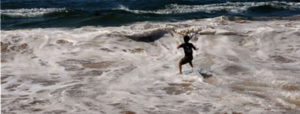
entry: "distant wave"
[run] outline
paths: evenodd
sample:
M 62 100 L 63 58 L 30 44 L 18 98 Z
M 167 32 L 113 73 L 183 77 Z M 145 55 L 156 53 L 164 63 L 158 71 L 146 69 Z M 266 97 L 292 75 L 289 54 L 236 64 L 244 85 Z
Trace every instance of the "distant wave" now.
M 57 12 L 63 12 L 68 11 L 64 8 L 33 8 L 31 9 L 13 9 L 1 10 L 1 15 L 4 15 L 12 17 L 35 17 L 42 16 L 46 14 Z
M 137 10 L 131 9 L 123 5 L 119 5 L 119 7 L 110 9 L 100 10 L 90 11 L 82 10 L 82 12 L 96 12 L 96 13 L 105 11 L 106 12 L 118 10 L 121 10 L 137 14 L 158 14 L 162 15 L 175 14 L 194 13 L 196 12 L 213 13 L 218 12 L 239 13 L 243 13 L 248 11 L 252 12 L 271 11 L 269 12 L 280 10 L 300 10 L 300 3 L 292 2 L 277 2 L 271 1 L 273 2 L 231 2 L 214 4 L 198 5 L 186 5 L 172 4 L 166 5 L 164 9 L 150 10 Z M 11 9 L 1 10 L 1 15 L 3 15 L 11 17 L 37 17 L 52 13 L 66 13 L 71 9 L 61 8 L 33 8 L 31 9 Z
M 0 10 L 1 16 L 1 25 L 2 29 L 10 29 L 34 27 L 70 27 L 93 26 L 118 26 L 131 23 L 147 21 L 176 21 L 193 19 L 210 18 L 221 16 L 226 16 L 230 17 L 234 16 L 250 18 L 263 17 L 287 17 L 291 16 L 300 15 L 300 2 L 274 1 L 269 1 L 267 2 L 229 2 L 202 4 L 184 4 L 177 2 L 168 2 L 158 6 L 158 7 L 148 9 L 148 8 L 135 7 L 131 4 L 132 5 L 117 3 L 111 3 L 111 6 L 107 5 L 106 7 L 102 3 L 99 5 L 93 3 L 93 7 L 69 7 L 65 6 L 60 8 L 32 8 L 10 9 L 4 9 Z
M 163 14 L 176 14 L 189 13 L 200 12 L 211 13 L 221 11 L 225 11 L 231 13 L 242 13 L 248 11 L 261 11 L 258 9 L 265 8 L 278 9 L 295 10 L 299 10 L 300 8 L 300 3 L 292 2 L 277 2 L 271 1 L 273 2 L 231 2 L 214 4 L 200 5 L 183 5 L 173 4 L 167 5 L 165 9 L 153 10 L 154 11 L 140 10 L 132 10 L 124 6 L 120 6 L 119 9 L 124 10 L 135 13 L 144 13 Z M 257 9 L 259 10 L 254 10 Z

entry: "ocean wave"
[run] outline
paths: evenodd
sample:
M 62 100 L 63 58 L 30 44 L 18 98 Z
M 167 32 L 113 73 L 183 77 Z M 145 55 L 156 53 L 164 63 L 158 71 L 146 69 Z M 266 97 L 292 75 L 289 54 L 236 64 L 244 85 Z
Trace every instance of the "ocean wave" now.
M 66 12 L 68 11 L 64 8 L 36 8 L 26 9 L 22 8 L 24 9 L 12 9 L 0 10 L 2 16 L 3 15 L 9 16 L 12 17 L 37 17 L 56 12 Z
M 120 5 L 116 7 L 110 9 L 104 8 L 106 9 L 95 9 L 91 10 L 87 9 L 78 9 L 56 8 L 47 8 L 15 9 L 10 9 L 0 10 L 1 14 L 2 15 L 17 18 L 34 17 L 38 17 L 53 13 L 63 13 L 63 14 L 67 13 L 71 11 L 82 12 L 86 12 L 82 14 L 81 13 L 78 15 L 85 15 L 88 13 L 96 14 L 100 12 L 111 12 L 120 10 L 125 11 L 129 13 L 140 14 L 155 14 L 162 15 L 179 14 L 195 13 L 200 12 L 207 13 L 212 14 L 210 13 L 223 12 L 237 14 L 242 14 L 246 12 L 254 12 L 256 13 L 269 11 L 269 12 L 281 10 L 300 10 L 300 3 L 296 2 L 287 2 L 271 1 L 269 2 L 231 2 L 211 4 L 199 5 L 193 5 L 171 4 L 167 4 L 164 8 L 153 10 L 149 10 L 133 9 L 124 5 Z
M 163 14 L 175 14 L 192 13 L 199 12 L 212 13 L 220 11 L 225 11 L 231 13 L 241 13 L 245 12 L 249 10 L 256 11 L 261 11 L 259 10 L 254 10 L 252 9 L 260 8 L 264 6 L 270 6 L 265 8 L 278 9 L 297 10 L 299 10 L 300 8 L 300 3 L 292 2 L 285 2 L 273 1 L 271 2 L 231 2 L 214 4 L 198 5 L 187 5 L 171 4 L 166 6 L 165 9 L 154 10 L 150 11 L 144 10 L 132 10 L 124 6 L 120 5 L 120 6 L 118 9 L 124 10 L 135 13 L 144 13 Z
M 58 8 L 40 8 L 4 9 L 0 10 L 1 14 L 1 24 L 2 29 L 7 29 L 30 28 L 40 27 L 44 28 L 51 27 L 70 27 L 93 26 L 118 26 L 137 22 L 152 21 L 176 21 L 194 19 L 211 18 L 221 16 L 226 16 L 230 17 L 235 16 L 248 18 L 265 17 L 287 17 L 296 15 L 300 14 L 300 2 L 278 2 L 270 1 L 268 2 L 231 2 L 221 3 L 201 4 L 193 5 L 189 4 L 171 3 L 167 3 L 162 7 L 151 9 L 145 10 L 148 8 L 134 8 L 125 4 L 117 4 L 113 6 L 109 6 L 104 8 L 100 6 L 88 8 L 72 8 L 68 7 Z

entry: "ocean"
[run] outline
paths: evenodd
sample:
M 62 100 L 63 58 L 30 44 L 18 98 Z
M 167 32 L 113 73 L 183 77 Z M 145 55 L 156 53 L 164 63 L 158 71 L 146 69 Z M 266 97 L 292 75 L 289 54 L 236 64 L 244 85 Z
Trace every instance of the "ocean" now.
M 296 0 L 277 1 L 269 0 L 1 0 L 1 114 L 300 114 L 300 2 Z M 184 57 L 184 50 L 176 47 L 182 43 L 185 35 L 191 36 L 190 42 L 198 49 L 193 51 L 193 67 L 188 64 L 182 66 L 183 74 L 179 74 L 178 62 Z
M 281 17 L 297 15 L 300 11 L 300 4 L 298 0 L 276 0 L 278 1 L 270 0 L 64 0 L 60 1 L 54 0 L 1 0 L 1 24 L 2 29 L 36 28 L 61 27 L 71 27 L 94 26 L 120 26 L 137 22 L 154 21 L 152 22 L 166 21 L 170 22 L 193 19 L 211 18 L 221 16 L 236 16 L 248 18 L 259 17 Z

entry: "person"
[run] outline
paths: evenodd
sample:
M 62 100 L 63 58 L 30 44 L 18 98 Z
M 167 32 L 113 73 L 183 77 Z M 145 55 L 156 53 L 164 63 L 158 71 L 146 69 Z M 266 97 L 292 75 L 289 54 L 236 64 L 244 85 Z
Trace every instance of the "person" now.
M 185 56 L 179 61 L 179 66 L 178 64 L 179 69 L 179 73 L 182 74 L 182 65 L 187 64 L 185 63 L 189 63 L 192 68 L 193 66 L 192 62 L 193 58 L 193 49 L 196 50 L 198 49 L 191 43 L 189 43 L 190 37 L 186 35 L 184 37 L 184 43 L 183 43 L 177 47 L 177 49 L 182 48 L 184 49 Z

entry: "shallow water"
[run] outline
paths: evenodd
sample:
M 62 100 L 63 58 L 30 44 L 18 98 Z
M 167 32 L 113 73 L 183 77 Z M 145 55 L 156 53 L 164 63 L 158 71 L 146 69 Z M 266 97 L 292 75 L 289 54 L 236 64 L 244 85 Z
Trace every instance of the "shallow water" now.
M 119 113 L 156 114 L 172 114 L 227 113 L 299 113 L 300 97 L 300 21 L 283 20 L 257 21 L 239 20 L 229 21 L 225 16 L 211 19 L 194 20 L 172 23 L 153 23 L 143 22 L 121 27 L 95 27 L 89 26 L 78 28 L 43 28 L 12 30 L 1 30 L 1 92 L 2 113 L 58 113 L 66 113 L 115 114 Z M 177 63 L 183 55 L 183 50 L 177 50 L 176 46 L 182 42 L 181 35 L 186 33 L 194 36 L 191 42 L 200 49 L 194 52 L 194 72 L 186 75 L 178 75 Z M 198 66 L 214 75 L 209 78 L 204 78 L 195 71 Z M 182 70 L 189 70 L 191 66 L 185 65 Z

